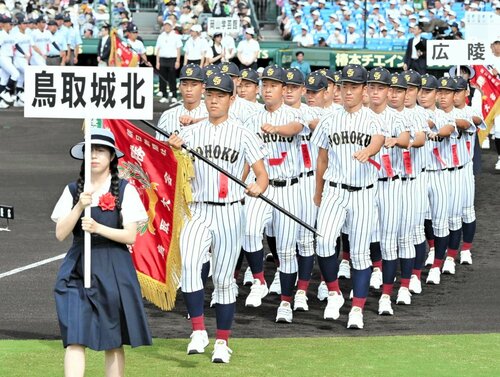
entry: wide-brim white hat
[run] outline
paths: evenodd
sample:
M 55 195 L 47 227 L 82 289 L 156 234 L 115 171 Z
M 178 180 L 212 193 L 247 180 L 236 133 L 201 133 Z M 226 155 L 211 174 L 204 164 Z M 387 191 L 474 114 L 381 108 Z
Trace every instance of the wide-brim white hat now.
M 115 144 L 115 138 L 113 134 L 109 129 L 91 127 L 91 145 L 103 145 L 112 148 L 115 152 L 117 158 L 120 158 L 124 156 L 124 153 L 117 148 Z M 74 158 L 80 160 L 84 160 L 84 148 L 85 142 L 80 142 L 72 147 L 70 150 L 70 155 Z

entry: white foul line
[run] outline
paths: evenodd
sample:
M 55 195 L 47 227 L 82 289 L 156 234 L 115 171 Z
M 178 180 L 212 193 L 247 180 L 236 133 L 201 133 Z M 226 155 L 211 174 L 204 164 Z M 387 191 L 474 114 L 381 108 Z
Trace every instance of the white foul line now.
M 66 253 L 60 255 L 40 261 L 26 266 L 17 268 L 0 274 L 0 279 L 23 271 L 37 267 L 42 265 L 47 264 L 65 257 Z

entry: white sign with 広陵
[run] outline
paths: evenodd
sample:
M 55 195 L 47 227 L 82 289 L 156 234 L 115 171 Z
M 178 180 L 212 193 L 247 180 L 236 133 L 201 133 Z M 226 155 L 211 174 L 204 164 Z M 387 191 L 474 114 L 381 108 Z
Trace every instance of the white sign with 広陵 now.
M 25 99 L 24 116 L 35 118 L 67 118 L 140 119 L 153 119 L 153 68 L 95 67 L 27 66 L 25 74 Z
M 468 65 L 485 65 L 492 64 L 500 58 L 494 56 L 491 47 L 492 42 L 496 39 L 492 34 L 491 40 L 486 39 L 484 40 L 428 40 L 426 45 L 427 47 L 426 54 L 428 66 L 445 66 Z
M 240 33 L 240 20 L 230 17 L 211 17 L 207 19 L 207 33 L 212 36 L 214 33 L 219 32 L 225 35 L 233 33 Z

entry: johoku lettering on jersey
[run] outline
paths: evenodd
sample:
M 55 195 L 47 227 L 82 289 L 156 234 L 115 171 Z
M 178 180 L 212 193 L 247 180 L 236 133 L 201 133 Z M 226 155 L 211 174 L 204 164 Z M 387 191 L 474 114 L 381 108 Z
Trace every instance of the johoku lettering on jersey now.
M 241 177 L 245 162 L 251 166 L 259 160 L 265 158 L 267 151 L 263 144 L 256 135 L 244 127 L 236 120 L 229 119 L 215 127 L 207 119 L 188 127 L 183 128 L 178 134 L 189 147 L 196 151 L 215 163 L 226 171 L 237 177 Z M 244 195 L 244 189 L 230 179 L 228 183 L 227 195 L 220 197 L 220 173 L 209 165 L 196 158 L 194 163 L 195 171 L 195 177 L 192 182 L 193 202 L 234 202 L 242 199 Z
M 158 127 L 168 133 L 174 133 L 178 134 L 183 126 L 180 124 L 179 119 L 182 116 L 186 115 L 191 117 L 195 119 L 208 118 L 208 112 L 206 106 L 204 102 L 200 102 L 200 105 L 191 111 L 186 109 L 183 105 L 177 106 L 165 111 L 160 118 L 158 123 Z M 168 138 L 156 132 L 156 138 L 161 141 L 166 141 Z
M 408 124 L 404 122 L 403 116 L 393 109 L 387 106 L 380 114 L 374 113 L 376 117 L 378 117 L 382 125 L 384 125 L 386 134 L 383 135 L 386 137 L 398 137 L 403 132 L 409 132 L 410 130 Z M 378 162 L 382 166 L 378 173 L 380 178 L 387 177 L 388 173 L 384 167 L 382 160 L 382 156 L 386 155 L 389 156 L 390 161 L 394 175 L 401 175 L 404 171 L 404 165 L 400 147 L 388 148 L 383 146 L 380 151 L 373 159 Z
M 309 129 L 298 110 L 283 104 L 278 109 L 271 113 L 264 108 L 256 113 L 246 122 L 244 126 L 256 134 L 264 143 L 269 153 L 268 157 L 265 161 L 269 179 L 283 179 L 292 178 L 298 176 L 300 172 L 300 158 L 299 153 L 301 140 L 300 136 L 309 132 Z M 294 121 L 303 124 L 304 128 L 300 134 L 290 137 L 285 137 L 275 134 L 267 134 L 261 131 L 261 126 L 266 123 L 276 126 L 284 125 Z
M 354 113 L 350 113 L 343 109 L 329 115 L 321 119 L 313 134 L 311 141 L 319 147 L 328 150 L 328 167 L 323 177 L 325 180 L 357 187 L 363 187 L 374 183 L 377 179 L 377 170 L 371 163 L 361 163 L 352 157 L 354 153 L 365 148 L 371 143 L 371 139 L 373 135 L 383 135 L 388 133 L 375 115 L 370 109 L 362 107 L 360 110 Z

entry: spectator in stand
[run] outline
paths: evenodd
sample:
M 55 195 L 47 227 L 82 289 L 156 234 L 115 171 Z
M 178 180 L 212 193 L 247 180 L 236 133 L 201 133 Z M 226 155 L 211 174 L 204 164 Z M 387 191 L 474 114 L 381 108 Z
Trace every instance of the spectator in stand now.
M 397 33 L 396 38 L 400 40 L 407 40 L 406 34 L 406 30 L 402 27 L 398 27 L 396 30 Z
M 302 21 L 302 14 L 301 14 L 297 12 L 294 16 L 294 20 L 290 22 L 290 32 L 292 40 L 297 36 L 301 36 L 303 26 L 306 26 L 307 30 L 309 30 L 308 26 L 304 23 Z
M 251 68 L 255 70 L 257 69 L 257 60 L 260 53 L 260 46 L 258 42 L 254 38 L 255 32 L 253 28 L 248 28 L 245 32 L 244 40 L 241 41 L 238 45 L 237 52 L 237 56 L 240 63 L 240 69 Z
M 342 26 L 340 23 L 336 23 L 334 32 L 328 38 L 326 42 L 328 46 L 333 47 L 336 45 L 344 45 L 346 42 L 345 36 L 342 31 Z
M 179 19 L 179 23 L 182 25 L 188 23 L 192 23 L 193 21 L 192 16 L 193 18 L 193 14 L 190 6 L 188 5 L 183 5 Z
M 235 40 L 233 36 L 229 34 L 227 34 L 223 36 L 221 43 L 224 50 L 224 53 L 223 62 L 232 62 L 235 57 L 236 57 L 237 51 L 235 43 Z
M 304 60 L 304 54 L 302 51 L 298 51 L 295 55 L 296 56 L 296 60 L 291 63 L 291 68 L 295 68 L 299 69 L 306 77 L 310 72 L 311 74 L 311 68 L 309 63 L 305 61 Z
M 164 29 L 157 39 L 155 48 L 156 62 L 156 68 L 160 74 L 159 89 L 160 103 L 166 103 L 170 93 L 172 103 L 177 102 L 176 75 L 177 76 L 176 72 L 180 68 L 182 43 L 181 38 L 173 29 L 173 24 L 169 19 L 164 22 Z M 169 88 L 169 94 L 167 94 L 167 81 Z
M 314 41 L 312 35 L 308 32 L 308 28 L 307 25 L 302 25 L 302 33 L 301 35 L 297 35 L 292 41 L 297 43 L 299 47 L 310 47 L 314 45 Z
M 316 10 L 311 13 L 311 17 L 307 18 L 306 18 L 305 22 L 311 31 L 311 32 L 314 30 L 316 22 L 319 20 L 320 20 L 320 12 Z
M 335 28 L 335 23 L 339 22 L 338 21 L 338 17 L 335 13 L 331 13 L 329 16 L 329 21 L 324 24 L 324 27 L 329 34 L 331 34 L 334 32 Z
M 205 39 L 200 37 L 202 30 L 201 25 L 198 24 L 191 26 L 190 31 L 191 36 L 187 40 L 184 46 L 184 65 L 189 64 L 197 64 L 202 68 L 205 64 L 205 56 L 209 48 L 210 48 L 208 44 Z
M 455 22 L 453 22 L 450 26 L 450 32 L 448 36 L 450 39 L 459 40 L 464 40 L 462 32 L 460 31 L 457 23 Z
M 322 36 L 320 39 L 319 37 L 318 43 L 318 47 L 328 47 L 328 46 L 325 39 Z
M 327 31 L 323 29 L 323 20 L 319 20 L 315 22 L 315 29 L 311 31 L 311 33 L 315 45 L 319 45 L 319 39 L 322 38 L 326 41 L 328 39 L 329 35 Z
M 421 74 L 425 74 L 426 72 L 425 44 L 425 39 L 421 37 L 422 31 L 420 24 L 417 24 L 410 30 L 414 37 L 410 38 L 408 42 L 405 54 L 403 61 L 404 61 L 403 68 L 405 70 L 412 69 L 416 71 Z
M 396 19 L 400 17 L 401 13 L 399 9 L 397 7 L 397 0 L 390 0 L 389 4 L 389 8 L 385 11 L 387 17 L 389 17 L 393 19 Z
M 210 64 L 214 64 L 216 65 L 222 62 L 225 54 L 224 49 L 222 45 L 222 33 L 220 32 L 216 32 L 213 36 L 213 43 L 211 47 L 211 52 L 209 60 L 208 58 L 208 63 Z
M 104 67 L 108 66 L 109 56 L 110 58 L 111 44 L 111 40 L 109 37 L 110 25 L 106 23 L 106 24 L 102 25 L 100 32 L 100 37 L 98 42 L 97 51 L 97 58 L 98 66 Z
M 367 34 L 367 38 L 378 38 L 378 34 L 376 32 L 376 28 L 375 24 L 371 23 L 373 24 L 368 25 Z
M 348 31 L 346 37 L 346 44 L 349 44 L 354 45 L 360 38 L 359 34 L 357 33 L 356 32 L 356 26 L 354 23 L 350 23 L 348 26 Z
M 392 38 L 388 35 L 388 31 L 387 27 L 383 26 L 380 30 L 380 33 L 379 38 L 384 39 L 390 39 Z
M 120 38 L 126 38 L 127 29 L 129 22 L 129 20 L 127 19 L 123 19 L 120 23 L 120 27 L 117 29 L 117 33 Z

